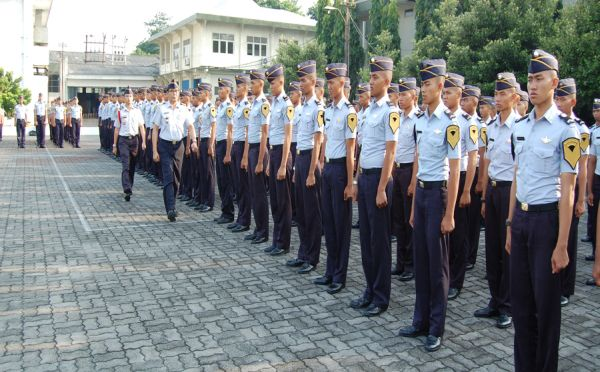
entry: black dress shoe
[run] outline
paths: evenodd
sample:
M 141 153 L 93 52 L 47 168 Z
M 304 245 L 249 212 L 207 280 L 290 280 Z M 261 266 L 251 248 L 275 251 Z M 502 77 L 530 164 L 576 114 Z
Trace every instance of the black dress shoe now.
M 448 300 L 452 300 L 457 298 L 460 294 L 460 291 L 462 290 L 455 288 L 450 288 L 448 294 Z
M 229 224 L 233 222 L 234 218 L 232 217 L 223 217 L 219 220 L 215 222 L 220 225 Z
M 381 314 L 386 311 L 388 306 L 386 305 L 379 305 L 371 304 L 366 308 L 362 311 L 362 315 L 366 317 L 372 317 L 377 316 Z
M 269 254 L 271 255 L 269 256 L 278 256 L 283 255 L 289 253 L 289 247 L 288 249 L 284 249 L 279 247 L 274 248 Z
M 478 318 L 491 318 L 496 317 L 500 315 L 499 311 L 497 309 L 493 309 L 488 306 L 485 307 L 480 309 L 479 309 L 474 312 L 474 316 Z
M 429 352 L 434 352 L 440 349 L 442 344 L 441 339 L 442 338 L 431 335 L 428 335 L 425 341 L 424 346 L 425 350 Z
M 474 264 L 470 263 L 466 265 L 465 270 L 468 271 L 472 270 L 474 268 Z
M 560 303 L 561 307 L 563 307 L 567 306 L 570 302 L 570 301 L 569 297 L 565 296 L 561 296 Z
M 238 225 L 237 227 L 231 230 L 234 233 L 244 232 L 249 230 L 249 226 L 244 226 Z
M 254 240 L 257 236 L 256 237 L 256 233 L 251 233 L 253 234 L 246 235 L 244 238 L 245 241 L 250 241 Z
M 410 281 L 414 279 L 414 273 L 406 271 L 400 275 L 398 279 L 402 282 L 406 282 Z
M 167 216 L 170 222 L 175 222 L 176 220 L 177 215 L 176 211 L 172 210 L 170 211 L 168 211 Z
M 351 308 L 356 309 L 360 309 L 368 307 L 371 303 L 372 300 L 364 297 L 365 296 L 358 298 L 351 301 L 350 306 Z
M 238 223 L 236 222 L 234 222 L 230 224 L 227 227 L 227 229 L 232 230 L 238 226 Z
M 291 227 L 296 227 L 298 226 L 296 221 L 294 220 L 292 220 L 291 225 Z
M 272 245 L 267 247 L 263 250 L 263 252 L 268 254 L 269 253 L 276 249 L 276 246 Z
M 332 295 L 337 293 L 341 291 L 344 287 L 345 289 L 345 284 L 343 283 L 331 283 L 327 289 L 327 293 L 332 294 Z
M 203 209 L 207 206 L 204 204 L 198 204 L 198 205 L 193 207 L 195 210 L 202 211 L 202 209 Z M 191 204 L 190 207 L 192 207 Z
M 400 337 L 408 337 L 412 338 L 420 336 L 423 336 L 427 334 L 426 330 L 416 328 L 415 326 L 411 325 L 400 329 L 399 334 Z
M 251 241 L 251 245 L 262 244 L 268 241 L 268 237 L 258 237 Z
M 312 264 L 305 262 L 300 268 L 297 272 L 299 274 L 305 274 L 309 273 L 315 269 L 315 265 L 314 267 Z
M 360 225 L 358 220 L 356 223 L 352 225 L 352 228 L 355 229 L 359 229 Z
M 401 270 L 398 265 L 394 265 L 396 266 L 393 266 L 391 271 L 391 275 L 400 275 L 402 274 L 404 270 Z
M 583 237 L 579 240 L 582 242 L 588 243 L 592 241 L 592 238 L 588 236 L 584 236 L 586 237 Z
M 204 206 L 203 208 L 199 210 L 201 213 L 205 213 L 213 211 L 213 207 L 205 205 Z
M 595 260 L 595 256 L 593 255 L 589 255 L 585 256 L 585 261 L 592 262 L 596 261 Z
M 332 277 L 322 276 L 313 280 L 313 283 L 317 285 L 325 285 L 329 286 L 332 282 Z
M 286 262 L 286 266 L 293 267 L 298 267 L 303 265 L 304 263 L 305 262 L 297 258 L 293 258 L 295 259 L 291 259 Z
M 390 242 L 393 243 L 397 242 L 397 237 L 395 235 L 391 235 L 390 238 Z
M 129 202 L 131 198 L 132 193 L 130 192 L 132 191 L 126 191 L 124 197 L 125 201 Z
M 596 286 L 596 282 L 595 279 L 591 278 L 593 279 L 588 279 L 585 284 L 589 286 Z
M 509 316 L 505 314 L 500 314 L 496 322 L 496 327 L 500 329 L 504 329 L 509 328 L 512 324 L 512 317 Z

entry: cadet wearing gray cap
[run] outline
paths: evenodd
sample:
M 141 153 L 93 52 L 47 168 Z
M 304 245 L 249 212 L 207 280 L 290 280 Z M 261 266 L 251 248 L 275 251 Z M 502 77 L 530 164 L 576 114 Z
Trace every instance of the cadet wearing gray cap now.
M 216 124 L 216 169 L 218 190 L 221 201 L 221 216 L 214 220 L 219 224 L 225 224 L 232 223 L 234 219 L 234 201 L 233 178 L 231 167 L 231 150 L 233 142 L 233 123 L 232 123 L 234 108 L 229 98 L 229 94 L 233 85 L 232 80 L 225 78 L 219 78 L 218 82 L 219 86 L 219 98 L 222 102 L 217 109 Z
M 213 211 L 215 196 L 215 172 L 214 149 L 214 144 L 216 132 L 216 119 L 217 111 L 211 101 L 212 89 L 212 85 L 208 83 L 201 83 L 199 88 L 201 92 L 200 99 L 203 104 L 200 116 L 200 131 L 199 135 L 200 141 L 199 164 L 198 170 L 199 174 L 199 197 L 194 201 L 200 203 L 193 206 L 202 213 Z
M 398 108 L 390 103 L 387 91 L 392 80 L 393 62 L 390 57 L 375 56 L 370 59 L 370 78 L 371 92 L 375 102 L 366 110 L 360 161 L 360 168 L 355 193 L 357 198 L 360 223 L 360 236 L 361 254 L 366 282 L 366 287 L 361 297 L 354 300 L 350 304 L 352 308 L 360 309 L 364 316 L 376 316 L 386 311 L 389 305 L 391 286 L 391 253 L 390 240 L 392 191 L 393 183 L 391 178 L 400 123 L 400 116 Z
M 510 278 L 511 302 L 515 332 L 514 349 L 516 371 L 557 371 L 561 316 L 560 299 L 561 294 L 560 275 L 556 275 L 567 266 L 569 259 L 567 248 L 573 210 L 573 191 L 581 153 L 579 133 L 574 122 L 558 110 L 553 100 L 554 91 L 558 84 L 558 62 L 555 57 L 542 50 L 536 50 L 531 58 L 528 71 L 528 88 L 534 109 L 526 116 L 516 122 L 513 131 L 513 144 L 515 156 L 515 172 L 511 193 L 509 216 L 506 223 L 508 231 L 506 248 L 510 253 Z
M 271 246 L 266 248 L 265 252 L 273 256 L 288 253 L 290 248 L 292 213 L 291 198 L 291 183 L 292 165 L 290 151 L 292 136 L 292 121 L 294 117 L 294 108 L 284 89 L 283 65 L 277 64 L 268 69 L 265 74 L 271 86 L 273 96 L 269 126 L 270 159 L 269 164 L 270 173 L 269 182 L 269 191 L 271 210 L 273 221 L 273 238 Z
M 194 139 L 191 144 L 191 149 L 197 152 L 197 147 L 195 139 L 195 131 L 193 125 L 193 120 L 187 108 L 178 103 L 179 93 L 179 87 L 175 82 L 171 82 L 168 86 L 168 102 L 158 107 L 153 118 L 153 132 L 152 136 L 153 154 L 153 160 L 160 163 L 162 171 L 163 181 L 163 197 L 168 219 L 173 223 L 176 219 L 177 215 L 176 206 L 176 198 L 178 193 L 181 180 L 181 171 L 184 148 L 182 140 L 184 136 L 184 126 L 187 126 L 189 131 Z

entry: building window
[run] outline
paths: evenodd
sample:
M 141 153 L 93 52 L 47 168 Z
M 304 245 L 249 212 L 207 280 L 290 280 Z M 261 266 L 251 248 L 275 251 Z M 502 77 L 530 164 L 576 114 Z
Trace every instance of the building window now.
M 184 66 L 190 66 L 191 64 L 190 53 L 191 55 L 191 43 L 190 39 L 187 39 L 183 41 L 183 58 Z
M 179 61 L 180 45 L 179 43 L 175 43 L 173 46 L 173 61 L 176 69 L 180 68 L 179 67 Z
M 267 55 L 267 37 L 259 37 L 247 36 L 247 55 L 251 56 L 264 57 Z
M 165 44 L 165 54 L 166 58 L 165 62 L 168 63 L 172 62 L 171 61 L 171 51 L 170 44 Z
M 60 78 L 58 74 L 51 74 L 53 75 L 49 75 L 48 82 L 48 91 L 52 93 L 59 93 L 60 89 Z
M 213 53 L 233 54 L 234 35 L 230 34 L 213 33 Z

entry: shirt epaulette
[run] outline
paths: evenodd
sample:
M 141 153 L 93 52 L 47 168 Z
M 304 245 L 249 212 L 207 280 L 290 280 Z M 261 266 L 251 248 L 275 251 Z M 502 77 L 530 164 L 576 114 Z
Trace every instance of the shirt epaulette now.
M 351 106 L 352 108 L 352 104 L 349 102 L 345 102 L 346 107 L 350 108 Z
M 455 115 L 448 109 L 446 109 L 445 111 L 444 109 L 444 113 L 449 117 L 447 118 L 454 119 L 455 119 Z
M 462 114 L 462 115 L 466 120 L 470 120 L 471 118 L 471 116 L 469 114 L 465 113 Z
M 388 106 L 391 107 L 396 107 L 396 106 L 393 102 L 389 101 L 387 101 Z
M 267 102 L 267 100 L 264 96 L 261 100 L 261 102 Z
M 521 122 L 522 121 L 528 118 L 528 115 L 526 115 L 516 120 L 515 123 Z
M 417 118 L 421 118 L 425 113 L 422 111 L 417 111 L 415 114 Z
M 290 98 L 286 95 L 284 95 L 283 98 L 284 101 L 288 101 L 289 99 Z
M 562 113 L 558 116 L 567 124 L 576 124 L 576 122 L 568 116 L 566 114 Z

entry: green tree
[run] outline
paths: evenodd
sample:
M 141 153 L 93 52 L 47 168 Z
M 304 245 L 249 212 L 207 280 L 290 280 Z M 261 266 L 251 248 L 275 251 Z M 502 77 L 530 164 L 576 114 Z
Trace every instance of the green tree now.
M 401 41 L 399 34 L 399 30 L 398 7 L 397 0 L 373 0 L 369 14 L 369 19 L 371 23 L 371 28 L 369 42 L 371 46 L 370 50 L 371 54 L 377 46 L 377 38 L 381 35 L 383 31 L 388 31 L 392 38 L 392 44 L 399 46 Z M 399 53 L 397 57 L 398 59 L 401 57 Z
M 560 77 L 571 77 L 575 79 L 577 84 L 577 103 L 576 112 L 583 120 L 590 124 L 594 122 L 592 115 L 592 107 L 593 99 L 599 97 L 600 77 L 600 51 L 598 47 L 600 43 L 600 34 L 597 29 L 600 24 L 600 8 L 597 0 L 579 0 L 574 5 L 565 7 L 560 11 L 558 19 L 554 27 L 554 33 L 545 38 L 543 42 L 544 49 L 555 54 L 559 61 Z
M 513 71 L 521 84 L 525 84 L 528 61 L 531 51 L 539 47 L 543 38 L 553 34 L 554 13 L 557 6 L 557 0 L 532 0 L 525 2 L 518 0 L 480 0 L 476 1 L 456 0 L 442 0 L 438 7 L 434 12 L 433 19 L 439 19 L 439 22 L 430 24 L 430 32 L 415 43 L 414 58 L 401 64 L 400 74 L 414 74 L 416 66 L 409 66 L 407 62 L 414 63 L 426 58 L 445 58 L 448 64 L 448 70 L 464 75 L 468 84 L 479 85 L 484 92 L 491 93 L 496 74 L 503 71 Z
M 286 41 L 280 44 L 274 63 L 281 63 L 284 67 L 284 72 L 286 84 L 292 81 L 298 80 L 297 73 L 297 66 L 298 64 L 307 60 L 315 60 L 316 62 L 318 76 L 323 76 L 326 63 L 325 49 L 323 45 L 314 40 L 304 45 L 300 45 L 292 41 Z
M 170 17 L 166 13 L 162 12 L 158 12 L 150 21 L 144 22 L 147 32 L 150 37 L 164 30 L 169 27 Z M 158 55 L 160 51 L 158 44 L 148 42 L 146 38 L 145 40 L 139 43 L 138 44 L 133 54 L 140 55 Z
M 301 8 L 298 4 L 298 0 L 254 0 L 259 6 L 267 8 L 280 9 L 286 10 L 297 14 L 304 15 Z
M 399 45 L 394 43 L 394 39 L 392 33 L 387 30 L 383 30 L 380 34 L 375 36 L 373 40 L 372 49 L 369 53 L 369 58 L 376 56 L 386 56 L 393 59 L 395 64 L 395 67 L 393 75 L 393 80 L 398 80 L 401 70 L 398 65 L 400 54 Z M 361 80 L 367 82 L 369 79 L 370 69 L 366 65 L 359 73 Z
M 29 89 L 23 88 L 20 85 L 22 78 L 14 78 L 12 72 L 6 71 L 0 67 L 0 105 L 5 111 L 7 116 L 13 116 L 14 108 L 19 100 L 19 96 L 23 94 L 26 105 L 31 102 L 31 93 Z

